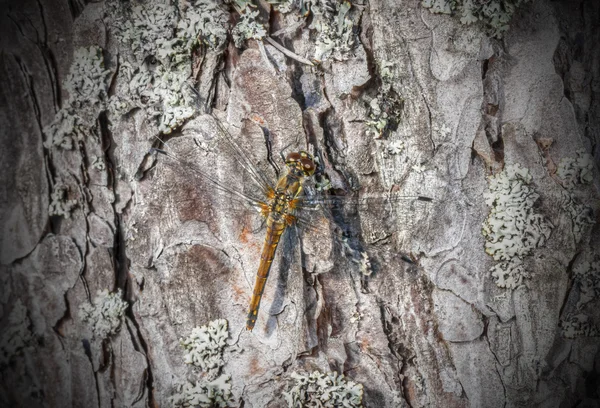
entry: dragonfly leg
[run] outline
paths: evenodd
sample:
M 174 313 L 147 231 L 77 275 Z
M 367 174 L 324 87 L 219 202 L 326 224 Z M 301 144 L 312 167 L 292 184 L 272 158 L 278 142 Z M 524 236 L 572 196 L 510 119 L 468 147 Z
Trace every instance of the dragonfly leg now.
M 277 178 L 280 178 L 281 169 L 273 159 L 272 154 L 272 139 L 271 134 L 264 120 L 256 115 L 249 119 L 260 127 L 263 133 L 267 150 L 267 159 L 270 164 L 274 169 L 276 173 Z
M 282 148 L 279 153 L 281 158 L 284 163 L 286 162 L 286 155 L 283 153 L 289 148 L 293 145 L 293 141 Z

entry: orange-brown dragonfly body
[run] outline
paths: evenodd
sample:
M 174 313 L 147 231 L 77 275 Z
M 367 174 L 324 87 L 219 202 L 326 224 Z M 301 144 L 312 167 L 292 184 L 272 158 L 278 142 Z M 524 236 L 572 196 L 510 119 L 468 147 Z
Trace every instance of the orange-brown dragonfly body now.
M 261 259 L 256 278 L 247 318 L 246 326 L 247 330 L 252 330 L 255 326 L 261 299 L 278 244 L 282 235 L 287 227 L 295 224 L 296 218 L 294 214 L 298 198 L 302 191 L 302 183 L 305 177 L 309 177 L 315 172 L 315 165 L 311 156 L 305 151 L 289 153 L 286 158 L 287 173 L 280 178 L 274 190 L 268 192 L 269 203 L 263 204 L 261 213 L 267 218 L 267 231 L 261 255 Z
M 329 197 L 325 198 L 309 197 L 303 194 L 303 184 L 306 179 L 314 174 L 316 167 L 312 156 L 304 151 L 289 153 L 285 160 L 287 171 L 273 187 L 269 181 L 254 165 L 243 150 L 234 142 L 226 129 L 212 116 L 208 115 L 204 118 L 213 122 L 218 131 L 217 144 L 234 157 L 259 189 L 252 193 L 245 193 L 223 182 L 210 171 L 159 149 L 152 150 L 166 155 L 171 159 L 173 164 L 209 182 L 220 191 L 235 201 L 241 201 L 250 207 L 258 210 L 266 220 L 267 233 L 264 241 L 259 265 L 247 315 L 246 326 L 247 330 L 252 330 L 256 323 L 261 299 L 280 238 L 288 227 L 301 223 L 311 223 L 305 217 L 310 218 L 305 210 L 315 210 L 312 215 L 318 215 L 326 206 L 347 205 L 371 205 L 382 201 L 380 196 L 346 200 L 342 197 Z M 430 198 L 419 196 L 397 196 L 398 199 L 409 199 L 425 201 L 431 201 Z M 261 127 L 267 137 L 268 131 L 260 120 L 252 120 Z M 392 202 L 392 197 L 386 198 Z

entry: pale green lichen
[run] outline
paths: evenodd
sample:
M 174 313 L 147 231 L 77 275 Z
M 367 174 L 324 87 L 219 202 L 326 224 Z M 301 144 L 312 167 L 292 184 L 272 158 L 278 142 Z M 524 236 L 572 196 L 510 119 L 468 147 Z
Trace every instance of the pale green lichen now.
M 433 13 L 438 13 L 460 15 L 462 24 L 470 24 L 481 21 L 490 35 L 497 37 L 501 37 L 503 33 L 509 29 L 509 24 L 517 8 L 530 0 L 426 0 L 422 0 L 422 5 L 427 8 Z
M 358 261 L 359 269 L 362 275 L 365 276 L 369 276 L 371 275 L 373 271 L 371 261 L 370 263 L 370 258 L 366 252 L 362 251 L 360 259 Z
M 121 289 L 116 292 L 111 293 L 106 289 L 98 292 L 92 304 L 83 304 L 79 307 L 79 311 L 81 319 L 89 324 L 95 337 L 99 339 L 104 339 L 117 333 L 120 327 L 125 311 L 128 307 L 128 303 L 122 299 Z
M 282 13 L 287 13 L 291 12 L 294 4 L 294 0 L 266 0 L 271 4 L 272 4 L 275 9 L 276 10 Z
M 99 171 L 103 171 L 106 169 L 106 165 L 104 159 L 101 157 L 96 155 L 92 155 L 91 159 L 92 159 L 91 163 L 91 167 Z
M 394 64 L 386 61 L 379 61 L 378 67 L 380 82 L 379 92 L 374 98 L 370 100 L 368 110 L 369 119 L 366 123 L 368 128 L 367 133 L 376 138 L 384 138 L 388 136 L 390 132 L 396 130 L 401 117 L 404 101 L 396 92 L 393 88 L 393 84 L 398 80 L 398 75 Z
M 332 187 L 331 180 L 324 174 L 325 175 L 321 175 L 319 179 L 315 182 L 315 189 L 318 191 L 322 192 L 330 190 Z
M 403 105 L 403 101 L 392 89 L 390 92 L 384 93 L 380 93 L 369 102 L 369 120 L 365 123 L 368 127 L 368 133 L 375 138 L 384 138 L 392 131 L 396 129 L 400 120 Z
M 222 375 L 211 381 L 200 381 L 196 383 L 186 382 L 185 384 L 178 386 L 177 391 L 174 395 L 169 398 L 170 403 L 175 407 L 198 407 L 207 408 L 228 407 L 232 395 L 231 392 L 230 375 Z
M 530 278 L 530 274 L 525 267 L 522 259 L 517 256 L 506 261 L 498 263 L 491 267 L 490 271 L 498 286 L 501 287 L 513 289 L 523 284 L 526 279 Z
M 114 0 L 105 2 L 105 8 L 108 19 L 108 24 L 112 32 L 119 41 L 134 56 L 138 63 L 142 63 L 148 56 L 156 56 L 161 42 L 172 37 L 176 24 L 177 10 L 170 2 L 150 1 L 140 4 Z
M 78 110 L 90 110 L 95 118 L 100 111 L 104 110 L 107 98 L 108 86 L 108 81 L 111 71 L 104 67 L 104 59 L 102 49 L 96 46 L 86 48 L 80 48 L 75 51 L 69 74 L 65 79 L 64 86 L 69 95 L 69 104 L 74 108 Z
M 195 113 L 195 101 L 189 92 L 185 92 L 191 72 L 191 67 L 188 63 L 175 67 L 170 67 L 158 62 L 152 68 L 144 64 L 136 68 L 129 64 L 123 64 L 120 70 L 118 78 L 118 93 L 119 97 L 112 100 L 109 108 L 111 113 L 116 116 L 122 115 L 136 108 L 142 108 L 149 117 L 156 117 L 158 121 L 158 128 L 160 132 L 167 134 L 182 124 Z
M 362 275 L 366 276 L 370 276 L 373 271 L 371 261 L 370 263 L 370 258 L 367 253 L 363 250 L 355 248 L 351 243 L 350 238 L 344 234 L 340 232 L 339 241 L 342 243 L 342 247 L 346 255 L 354 264 L 358 265 L 360 271 Z M 371 237 L 373 242 L 379 239 L 379 237 Z
M 31 323 L 27 314 L 27 310 L 19 298 L 15 303 L 8 317 L 8 324 L 4 327 L 0 336 L 0 367 L 5 366 L 15 357 L 22 353 L 26 348 L 30 347 L 33 340 L 33 336 L 30 329 Z
M 405 148 L 405 143 L 401 140 L 395 140 L 391 142 L 390 142 L 388 146 L 388 152 L 393 155 L 397 155 L 403 152 Z
M 186 48 L 191 50 L 196 44 L 196 39 L 199 38 L 212 49 L 216 50 L 224 47 L 227 40 L 227 33 L 229 16 L 223 8 L 221 4 L 212 0 L 198 0 L 186 10 L 185 17 L 178 23 L 178 37 L 186 39 Z
M 228 322 L 224 319 L 219 319 L 209 323 L 208 325 L 200 327 L 195 327 L 189 337 L 180 340 L 181 345 L 186 351 L 184 358 L 185 363 L 199 367 L 205 371 L 218 369 L 224 365 L 222 356 L 223 350 L 227 343 L 228 331 Z
M 232 36 L 234 40 L 236 47 L 241 48 L 247 39 L 262 39 L 267 33 L 264 27 L 257 19 L 259 12 L 256 10 L 251 10 L 250 7 L 247 7 L 240 12 L 240 19 L 232 31 Z
M 106 109 L 107 100 L 108 84 L 111 72 L 104 67 L 104 59 L 102 49 L 95 46 L 87 48 L 80 48 L 75 51 L 70 71 L 63 84 L 64 89 L 68 92 L 68 96 L 63 107 L 57 113 L 52 123 L 45 127 L 43 131 L 46 137 L 44 144 L 46 148 L 57 147 L 69 150 L 73 148 L 75 141 L 83 141 L 87 136 L 96 134 L 96 122 L 100 113 Z
M 46 137 L 44 144 L 45 148 L 58 147 L 65 150 L 72 150 L 76 141 L 83 141 L 86 136 L 95 132 L 95 123 L 91 126 L 70 107 L 65 107 L 58 111 L 52 123 L 45 127 L 43 131 Z
M 501 172 L 489 178 L 489 191 L 483 194 L 487 205 L 492 208 L 489 215 L 484 223 L 482 232 L 486 240 L 485 249 L 488 254 L 501 263 L 492 267 L 491 271 L 499 287 L 514 289 L 528 276 L 522 262 L 523 257 L 531 254 L 534 249 L 544 245 L 550 235 L 552 226 L 543 216 L 535 212 L 534 205 L 539 196 L 528 184 L 533 180 L 527 168 L 522 168 L 518 165 L 509 165 Z
M 306 3 L 313 15 L 313 19 L 309 28 L 316 30 L 317 34 L 315 41 L 315 60 L 322 60 L 332 59 L 339 60 L 345 60 L 353 49 L 356 43 L 355 35 L 353 29 L 354 25 L 353 20 L 349 18 L 348 14 L 352 6 L 350 2 L 346 1 L 326 0 L 307 0 Z
M 353 313 L 351 318 L 349 319 L 351 323 L 356 323 L 360 321 L 361 321 L 364 316 L 364 314 L 359 311 L 357 311 Z
M 282 392 L 289 408 L 318 407 L 330 408 L 337 407 L 346 407 L 351 408 L 358 407 L 362 407 L 363 387 L 361 384 L 345 379 L 344 375 L 334 372 L 322 373 L 317 371 L 307 374 L 294 372 L 290 375 L 294 380 L 294 385 L 286 392 Z
M 590 184 L 593 180 L 593 175 L 594 161 L 592 155 L 581 149 L 576 152 L 576 157 L 564 157 L 559 163 L 556 174 L 559 176 L 566 188 L 572 189 L 577 184 Z
M 176 35 L 172 38 L 164 37 L 158 40 L 159 48 L 157 55 L 163 60 L 168 57 L 175 57 L 188 54 L 201 44 L 208 46 L 211 50 L 221 50 L 225 47 L 227 40 L 227 32 L 229 16 L 222 3 L 211 0 L 196 0 L 187 5 L 180 14 L 180 19 L 177 24 L 177 28 Z
M 127 113 L 136 108 L 142 108 L 147 116 L 157 119 L 159 132 L 168 134 L 181 125 L 195 113 L 197 99 L 187 91 L 192 75 L 192 52 L 202 44 L 220 53 L 225 47 L 227 39 L 228 15 L 222 3 L 212 0 L 193 0 L 177 8 L 169 2 L 154 0 L 137 6 L 113 0 L 106 3 L 107 23 L 122 45 L 122 52 L 126 57 L 119 67 L 115 96 L 110 100 L 109 109 L 111 116 L 118 117 Z
M 413 171 L 418 174 L 420 174 L 424 173 L 427 169 L 424 165 L 420 164 L 416 164 L 411 167 L 412 171 Z
M 447 123 L 440 123 L 434 122 L 432 125 L 432 131 L 437 134 L 439 134 L 441 139 L 444 139 L 450 135 L 452 131 L 446 124 Z
M 62 183 L 58 182 L 53 186 L 53 190 L 51 194 L 51 201 L 49 205 L 49 216 L 60 216 L 68 219 L 72 210 L 77 206 L 78 202 L 74 199 L 67 199 L 69 188 Z
M 378 67 L 379 75 L 381 82 L 381 89 L 384 93 L 390 90 L 394 82 L 397 78 L 396 71 L 396 67 L 393 62 L 382 60 L 384 61 L 378 61 Z
M 588 316 L 582 313 L 574 315 L 569 315 L 566 319 L 561 320 L 560 325 L 562 331 L 562 335 L 567 338 L 588 337 L 596 337 L 600 336 L 600 329 L 590 321 Z
M 228 335 L 228 322 L 224 319 L 219 319 L 210 322 L 208 325 L 194 328 L 190 336 L 179 341 L 186 351 L 184 358 L 185 363 L 198 367 L 207 373 L 193 383 L 188 381 L 178 386 L 175 394 L 169 398 L 172 405 L 178 407 L 228 407 L 232 397 L 230 379 L 229 375 L 219 373 L 224 364 L 222 355 Z

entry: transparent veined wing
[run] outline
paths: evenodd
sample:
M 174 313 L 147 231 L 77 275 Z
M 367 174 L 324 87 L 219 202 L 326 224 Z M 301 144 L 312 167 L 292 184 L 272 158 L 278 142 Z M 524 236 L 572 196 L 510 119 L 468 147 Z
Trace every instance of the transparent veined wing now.
M 340 240 L 349 235 L 360 235 L 363 242 L 367 244 L 372 244 L 386 239 L 399 229 L 409 227 L 417 222 L 416 214 L 427 211 L 430 207 L 431 197 L 420 195 L 407 195 L 396 192 L 378 193 L 371 192 L 367 193 L 354 192 L 346 195 L 338 195 L 324 194 L 308 187 L 305 195 L 298 200 L 296 217 L 298 226 L 307 232 L 319 235 L 325 233 L 332 233 Z
M 340 196 L 306 195 L 298 199 L 298 205 L 301 210 L 309 210 L 318 209 L 324 206 L 337 208 L 345 207 L 349 209 L 357 209 L 373 208 L 385 205 L 394 205 L 403 202 L 411 202 L 415 201 L 426 202 L 430 202 L 434 200 L 430 197 L 418 195 L 403 195 L 395 193 L 371 193 L 362 195 L 358 194 L 344 195 Z
M 151 149 L 149 153 L 164 161 L 166 165 L 190 177 L 188 182 L 197 184 L 208 183 L 207 189 L 228 197 L 235 202 L 242 203 L 255 209 L 261 213 L 267 209 L 267 202 L 273 193 L 273 187 L 267 176 L 257 167 L 255 162 L 240 148 L 224 125 L 211 115 L 202 115 L 194 120 L 185 130 L 183 135 L 167 140 L 160 139 L 159 147 Z M 232 158 L 242 171 L 243 175 L 235 171 L 236 174 L 224 174 L 219 167 L 219 157 L 226 159 Z M 191 139 L 195 143 L 187 145 L 193 147 L 183 151 L 175 151 L 172 146 L 183 139 Z M 212 165 L 208 166 L 198 162 L 198 158 L 212 154 Z M 232 183 L 234 179 L 251 181 L 248 183 Z

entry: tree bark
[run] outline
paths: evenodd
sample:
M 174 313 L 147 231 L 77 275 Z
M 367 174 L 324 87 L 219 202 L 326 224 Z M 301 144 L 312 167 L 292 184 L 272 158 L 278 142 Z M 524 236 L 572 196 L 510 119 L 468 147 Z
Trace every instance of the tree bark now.
M 2 406 L 171 406 L 183 392 L 181 386 L 230 377 L 229 407 L 287 407 L 284 392 L 293 393 L 294 373 L 337 372 L 362 385 L 364 407 L 571 407 L 600 405 L 599 301 L 600 287 L 599 209 L 600 115 L 600 5 L 593 2 L 534 0 L 519 7 L 501 39 L 490 37 L 482 24 L 463 25 L 457 16 L 433 14 L 418 1 L 372 0 L 363 3 L 314 2 L 312 12 L 303 17 L 298 10 L 278 10 L 267 1 L 256 2 L 258 17 L 273 40 L 293 53 L 291 58 L 267 40 L 249 39 L 236 48 L 232 38 L 209 38 L 189 48 L 189 61 L 161 54 L 182 43 L 164 43 L 201 2 L 148 2 L 7 1 L 2 9 L 1 93 L 2 183 L 0 396 Z M 247 310 L 265 233 L 259 214 L 223 190 L 231 189 L 255 196 L 259 192 L 245 166 L 223 140 L 220 122 L 253 165 L 273 181 L 282 152 L 306 149 L 318 158 L 317 187 L 328 184 L 327 195 L 382 197 L 360 206 L 330 209 L 328 221 L 312 216 L 309 228 L 289 228 L 278 248 L 254 331 L 245 331 Z M 228 320 L 227 345 L 214 348 L 223 360 L 212 372 L 186 363 L 183 345 L 193 329 L 219 319 Z M 347 20 L 348 36 L 322 52 L 320 20 L 340 31 Z M 165 19 L 129 30 L 127 21 L 156 8 L 165 5 Z M 241 11 L 227 4 L 218 21 L 235 26 Z M 429 197 L 433 200 L 385 200 L 396 195 Z M 275 32 L 307 19 L 305 23 L 281 35 Z M 319 17 L 321 3 L 334 8 Z M 153 79 L 138 89 L 142 76 Z M 221 182 L 217 188 L 204 174 Z

